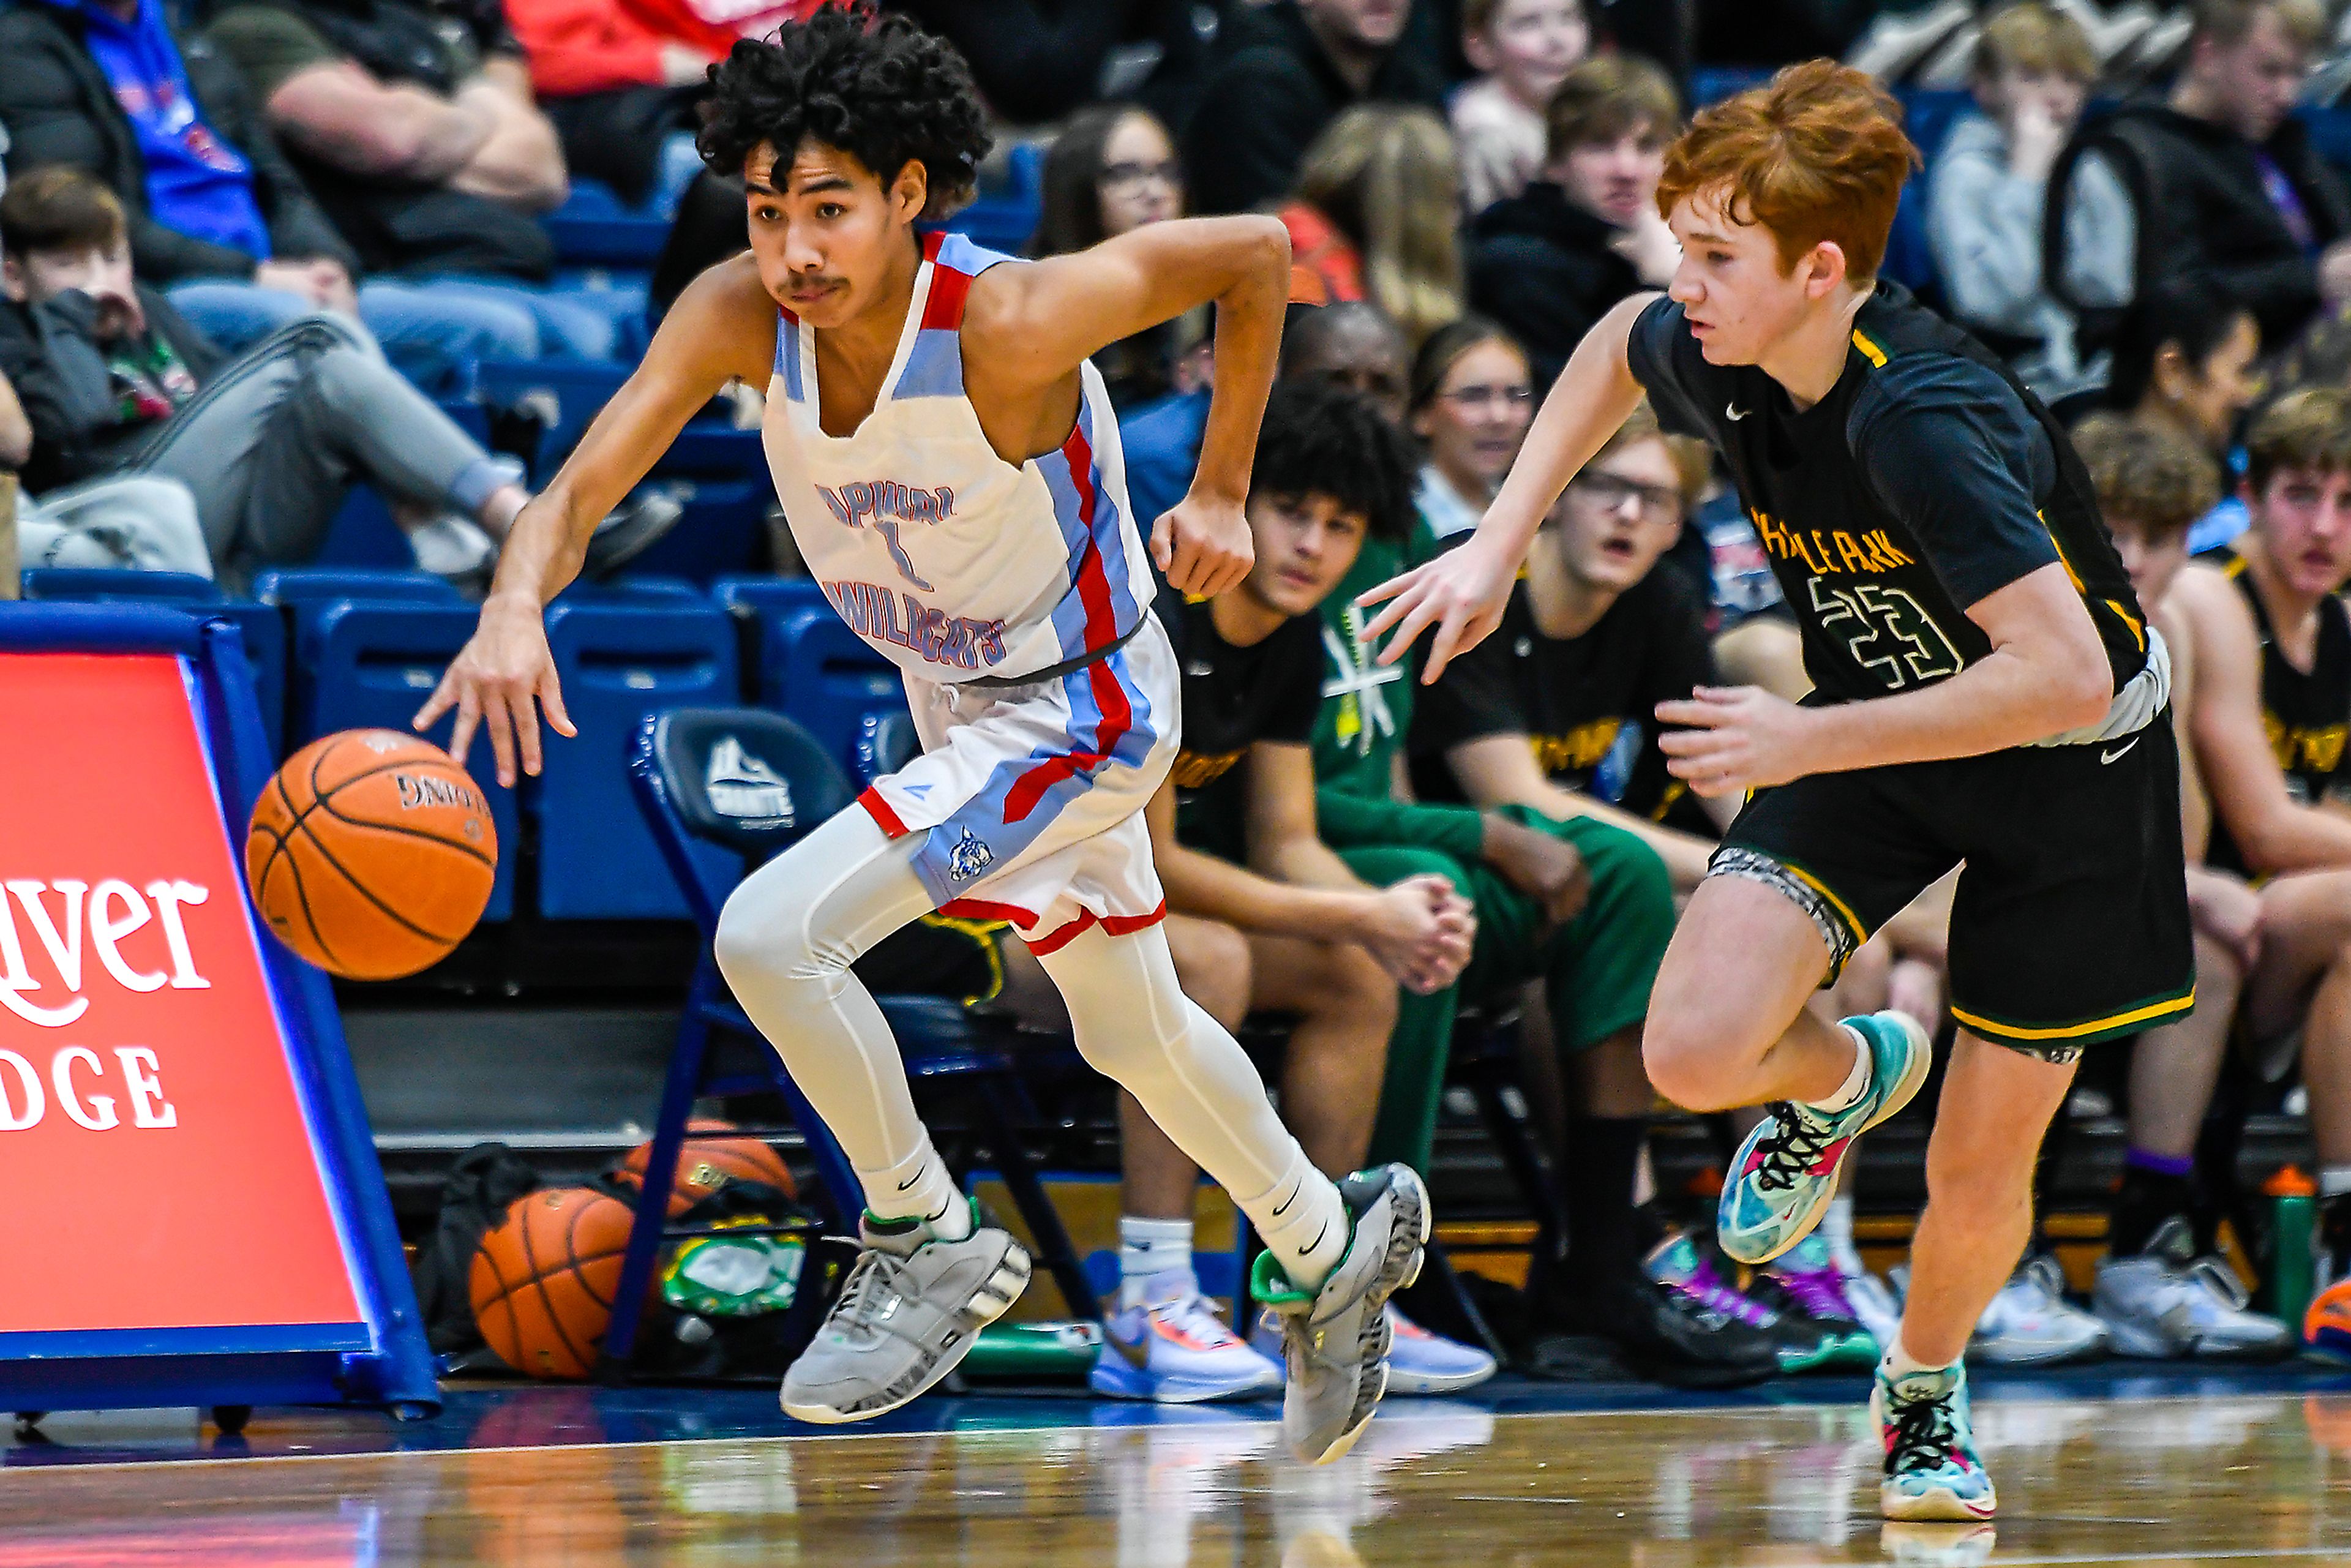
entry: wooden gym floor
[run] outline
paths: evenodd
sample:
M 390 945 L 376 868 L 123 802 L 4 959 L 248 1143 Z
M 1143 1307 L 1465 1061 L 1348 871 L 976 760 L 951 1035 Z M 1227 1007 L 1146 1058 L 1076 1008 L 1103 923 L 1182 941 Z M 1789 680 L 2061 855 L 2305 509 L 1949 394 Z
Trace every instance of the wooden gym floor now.
M 2078 1373 L 1985 1381 L 1978 1423 L 2004 1506 L 1997 1527 L 1881 1527 L 1874 1512 L 1875 1442 L 1854 1402 L 1860 1379 L 1808 1380 L 1710 1406 L 1647 1390 L 1500 1383 L 1461 1401 L 1393 1401 L 1348 1459 L 1311 1470 L 1280 1458 L 1272 1406 L 1159 1410 L 1070 1398 L 928 1398 L 872 1432 L 815 1435 L 781 1418 L 767 1392 L 529 1387 L 457 1392 L 436 1420 L 403 1427 L 371 1415 L 264 1410 L 242 1438 L 225 1439 L 183 1412 L 49 1416 L 40 1437 L 0 1442 L 0 1568 L 167 1564 L 208 1568 L 369 1568 L 399 1564 L 983 1565 L 987 1568 L 1468 1567 L 1485 1564 L 1947 1563 L 2351 1563 L 2351 1379 L 2292 1368 L 2192 1375 L 2113 1364 Z

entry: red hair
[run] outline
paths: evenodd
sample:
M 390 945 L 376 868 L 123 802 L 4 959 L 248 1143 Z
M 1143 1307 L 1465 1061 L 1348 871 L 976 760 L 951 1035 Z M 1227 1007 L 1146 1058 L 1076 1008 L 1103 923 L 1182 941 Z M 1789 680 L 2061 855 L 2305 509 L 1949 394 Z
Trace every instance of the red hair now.
M 1834 243 L 1844 255 L 1848 277 L 1859 283 L 1873 280 L 1881 264 L 1903 183 L 1922 161 L 1902 128 L 1901 110 L 1894 99 L 1866 74 L 1826 59 L 1783 68 L 1768 82 L 1703 110 L 1669 149 L 1656 196 L 1661 215 L 1693 195 L 1713 196 L 1731 221 L 1762 225 L 1774 235 L 1784 271 L 1823 241 Z

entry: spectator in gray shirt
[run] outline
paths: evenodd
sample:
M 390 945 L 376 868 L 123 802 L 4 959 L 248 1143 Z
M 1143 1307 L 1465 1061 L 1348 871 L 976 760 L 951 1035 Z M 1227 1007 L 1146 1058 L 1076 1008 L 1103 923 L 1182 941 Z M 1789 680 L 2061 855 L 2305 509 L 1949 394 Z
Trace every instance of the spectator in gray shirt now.
M 2105 357 L 2085 355 L 2077 340 L 2075 314 L 2044 286 L 2043 226 L 2049 173 L 2078 121 L 2097 67 L 2091 40 L 2077 21 L 2040 0 L 2029 0 L 2002 10 L 1985 26 L 1976 47 L 1971 81 L 1980 113 L 1966 115 L 1952 128 L 1928 174 L 1927 228 L 1951 314 L 2002 356 L 2045 402 L 2104 384 Z M 2126 226 L 2131 219 L 2126 198 L 2110 169 L 2102 164 L 2086 167 L 2074 184 L 2072 230 L 2086 235 Z M 2077 267 L 2070 278 L 2078 290 L 2097 293 L 2095 275 Z

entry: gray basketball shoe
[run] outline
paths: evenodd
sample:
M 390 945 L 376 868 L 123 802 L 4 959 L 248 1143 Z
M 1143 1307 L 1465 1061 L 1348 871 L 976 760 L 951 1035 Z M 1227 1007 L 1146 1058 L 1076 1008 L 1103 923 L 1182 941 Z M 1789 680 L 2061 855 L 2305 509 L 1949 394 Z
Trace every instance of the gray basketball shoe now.
M 811 1343 L 788 1371 L 779 1395 L 783 1411 L 799 1421 L 835 1425 L 871 1418 L 901 1407 L 946 1377 L 971 1349 L 980 1328 L 1006 1312 L 1026 1286 L 1031 1273 L 1029 1255 L 1003 1229 L 980 1226 L 960 1241 L 934 1239 L 920 1228 L 902 1237 L 878 1232 L 868 1216 L 860 1220 L 864 1250 Z
M 1251 1282 L 1252 1293 L 1280 1318 L 1287 1375 L 1283 1415 L 1284 1436 L 1297 1457 L 1311 1465 L 1330 1462 L 1347 1453 L 1366 1427 L 1386 1388 L 1391 1331 L 1384 1309 L 1391 1294 L 1417 1279 L 1432 1219 L 1426 1192 L 1418 1176 L 1404 1165 L 1392 1164 L 1344 1178 L 1337 1186 L 1353 1226 L 1347 1249 L 1331 1275 L 1311 1295 L 1291 1284 L 1270 1253 L 1259 1254 Z

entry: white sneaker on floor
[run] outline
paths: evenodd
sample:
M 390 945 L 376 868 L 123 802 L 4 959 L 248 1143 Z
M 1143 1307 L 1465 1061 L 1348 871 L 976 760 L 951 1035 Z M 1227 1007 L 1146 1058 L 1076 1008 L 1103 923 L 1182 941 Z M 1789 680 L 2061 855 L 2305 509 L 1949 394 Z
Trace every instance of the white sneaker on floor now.
M 1440 1336 L 1409 1321 L 1391 1303 L 1385 1309 L 1391 1333 L 1388 1393 L 1395 1396 L 1437 1396 L 1460 1392 L 1488 1381 L 1497 1371 L 1497 1360 L 1483 1349 Z
M 1144 1286 L 1144 1301 L 1111 1314 L 1105 1322 L 1105 1344 L 1088 1379 L 1092 1391 L 1104 1396 L 1176 1404 L 1254 1396 L 1280 1391 L 1281 1373 L 1233 1333 L 1201 1293 L 1189 1269 L 1177 1269 L 1155 1276 Z
M 2281 1321 L 2246 1311 L 2247 1292 L 2223 1259 L 2193 1256 L 2193 1240 L 2185 1220 L 2166 1219 L 2143 1253 L 2100 1263 L 2093 1302 L 2110 1330 L 2114 1349 L 2122 1355 L 2151 1359 L 2276 1359 L 2292 1352 L 2294 1336 Z
M 1844 1284 L 1846 1298 L 1855 1318 L 1876 1343 L 1881 1353 L 1890 1348 L 1900 1325 L 1902 1303 L 1888 1283 L 1855 1262 L 1849 1269 L 1844 1260 L 1838 1260 L 1838 1270 Z
M 2042 1255 L 2027 1259 L 1982 1313 L 1967 1352 L 1970 1359 L 1992 1364 L 2044 1365 L 2095 1357 L 2108 1349 L 2108 1327 L 2100 1319 L 2064 1301 L 2063 1274 L 2053 1259 Z

